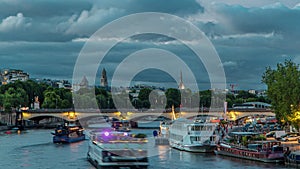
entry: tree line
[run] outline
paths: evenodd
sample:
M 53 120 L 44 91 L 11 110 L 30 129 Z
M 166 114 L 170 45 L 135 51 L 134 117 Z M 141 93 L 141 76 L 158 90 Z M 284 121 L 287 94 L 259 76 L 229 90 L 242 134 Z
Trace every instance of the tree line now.
M 40 103 L 40 108 L 51 109 L 58 109 L 73 108 L 73 97 L 76 98 L 75 107 L 82 107 L 87 108 L 92 107 L 95 101 L 100 109 L 114 109 L 116 108 L 113 100 L 112 93 L 100 87 L 91 88 L 82 88 L 74 93 L 69 89 L 53 87 L 45 83 L 35 82 L 37 81 L 29 80 L 24 82 L 20 81 L 0 86 L 0 108 L 6 112 L 10 112 L 14 109 L 18 109 L 22 107 L 26 107 L 33 108 L 33 104 L 37 95 Z M 155 108 L 168 109 L 174 106 L 175 108 L 180 107 L 192 108 L 195 105 L 200 105 L 200 107 L 210 107 L 211 103 L 212 92 L 208 90 L 201 91 L 194 93 L 188 89 L 186 90 L 181 90 L 173 88 L 166 89 L 163 94 L 156 90 L 149 88 L 143 88 L 138 93 L 138 97 L 133 97 L 132 93 L 137 93 L 136 88 L 128 92 L 123 91 L 115 95 L 121 108 L 125 108 L 131 105 L 137 109 L 144 109 Z M 251 101 L 271 102 L 266 98 L 261 96 L 259 97 L 246 91 L 240 91 L 236 94 L 226 94 L 226 100 L 228 103 L 228 107 L 230 107 L 235 103 L 241 103 Z M 184 92 L 184 98 L 181 98 L 181 92 Z M 129 100 L 124 98 L 129 96 Z M 90 94 L 94 92 L 94 96 Z
M 267 85 L 267 97 L 259 96 L 259 97 L 246 91 L 240 91 L 235 94 L 226 94 L 226 99 L 229 108 L 236 103 L 241 103 L 253 101 L 257 101 L 271 103 L 273 110 L 276 114 L 277 119 L 282 123 L 286 123 L 294 125 L 298 130 L 300 127 L 300 76 L 299 65 L 289 60 L 288 60 L 283 63 L 278 63 L 276 68 L 267 67 L 262 77 L 262 82 Z M 15 109 L 23 107 L 32 107 L 35 97 L 38 96 L 41 108 L 50 108 L 52 109 L 73 108 L 73 98 L 71 90 L 68 89 L 52 87 L 45 83 L 39 83 L 32 80 L 29 80 L 24 82 L 18 81 L 5 85 L 0 85 L 0 110 L 7 112 L 11 112 Z M 180 91 L 180 90 L 171 88 L 166 90 L 162 96 L 158 91 L 148 88 L 144 88 L 140 90 L 137 98 L 134 98 L 131 94 L 129 100 L 123 98 L 128 97 L 128 92 L 122 92 L 115 97 L 120 100 L 121 105 L 125 107 L 130 104 L 139 109 L 148 109 L 157 106 L 166 105 L 159 108 L 171 108 L 174 104 L 174 107 L 188 107 L 192 105 L 199 105 L 203 107 L 210 107 L 211 103 L 212 93 L 210 90 L 199 91 L 198 93 L 194 93 L 189 90 Z M 111 93 L 102 88 L 96 87 L 92 89 L 80 89 L 73 97 L 78 97 L 79 102 L 74 104 L 83 104 L 79 106 L 89 107 L 91 103 L 96 102 L 100 109 L 115 109 L 115 107 Z M 86 90 L 94 90 L 95 95 L 96 97 L 90 95 Z M 183 95 L 189 97 L 181 98 L 181 92 L 187 92 Z M 156 98 L 153 100 L 149 99 L 150 94 L 152 98 Z M 130 93 L 137 93 L 133 89 Z
M 266 84 L 268 88 L 267 90 L 267 94 L 270 100 L 271 100 L 272 108 L 274 111 L 278 120 L 282 123 L 288 124 L 292 124 L 294 126 L 298 129 L 300 129 L 300 75 L 299 64 L 294 63 L 290 60 L 287 60 L 283 63 L 278 63 L 276 68 L 272 69 L 271 67 L 267 67 L 265 72 L 262 77 L 262 82 Z

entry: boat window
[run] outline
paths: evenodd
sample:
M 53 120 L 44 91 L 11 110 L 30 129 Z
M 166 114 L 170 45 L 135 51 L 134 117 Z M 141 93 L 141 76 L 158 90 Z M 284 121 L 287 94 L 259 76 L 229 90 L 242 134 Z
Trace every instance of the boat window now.
M 277 151 L 282 152 L 283 151 L 283 147 L 276 147 L 278 146 L 272 148 L 272 149 L 275 153 Z
M 200 137 L 198 136 L 191 136 L 190 138 L 192 142 L 195 141 L 200 141 Z
M 300 155 L 296 155 L 295 161 L 296 160 L 300 160 Z
M 192 142 L 196 141 L 196 137 L 195 136 L 191 136 L 190 138 Z
M 191 131 L 199 131 L 203 130 L 203 126 L 192 126 L 191 129 Z

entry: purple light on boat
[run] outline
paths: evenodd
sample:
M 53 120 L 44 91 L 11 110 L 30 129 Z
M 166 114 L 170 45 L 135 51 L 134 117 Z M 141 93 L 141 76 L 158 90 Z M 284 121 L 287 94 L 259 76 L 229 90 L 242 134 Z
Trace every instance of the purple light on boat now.
M 106 131 L 104 134 L 105 136 L 109 136 L 109 132 Z
M 124 133 L 124 136 L 128 136 L 128 133 Z

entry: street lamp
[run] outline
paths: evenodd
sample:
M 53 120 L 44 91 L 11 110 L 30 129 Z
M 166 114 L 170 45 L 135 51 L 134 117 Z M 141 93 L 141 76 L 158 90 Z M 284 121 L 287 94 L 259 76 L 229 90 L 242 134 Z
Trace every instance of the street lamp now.
M 76 116 L 75 112 L 68 112 L 68 116 L 70 119 L 74 119 Z

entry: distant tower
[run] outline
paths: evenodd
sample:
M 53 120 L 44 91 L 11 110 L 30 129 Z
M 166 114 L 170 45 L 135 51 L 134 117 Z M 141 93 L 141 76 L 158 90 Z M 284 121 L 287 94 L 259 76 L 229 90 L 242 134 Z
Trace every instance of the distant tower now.
M 100 81 L 100 83 L 101 81 L 100 86 L 103 87 L 107 88 L 108 86 L 107 78 L 106 71 L 103 67 L 101 78 Z
M 239 85 L 236 84 L 230 84 L 232 94 L 233 93 L 235 92 L 234 89 L 234 88 Z
M 182 71 L 180 71 L 180 80 L 179 87 L 178 88 L 183 90 L 184 88 L 185 90 L 185 87 L 183 83 L 182 75 Z
M 80 84 L 79 83 L 80 88 L 87 88 L 89 84 L 87 79 L 86 76 L 84 76 Z

